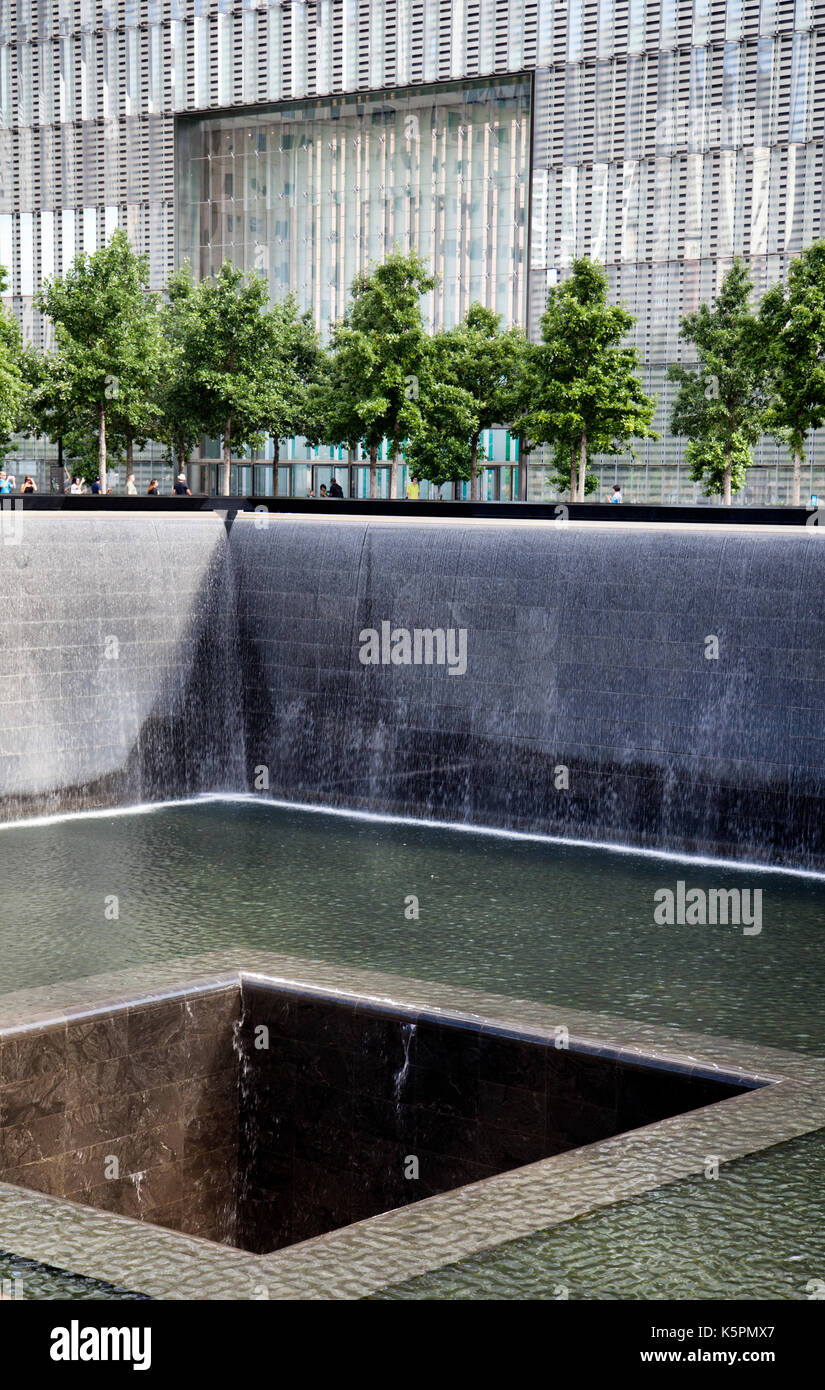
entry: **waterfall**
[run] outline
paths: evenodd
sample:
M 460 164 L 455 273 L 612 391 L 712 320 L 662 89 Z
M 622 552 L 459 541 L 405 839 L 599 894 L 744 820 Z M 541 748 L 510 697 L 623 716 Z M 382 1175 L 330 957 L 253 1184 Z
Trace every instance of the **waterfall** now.
M 238 514 L 229 536 L 217 514 L 122 515 L 103 511 L 72 514 L 25 511 L 0 536 L 0 818 L 172 799 L 200 792 L 256 792 L 291 801 L 809 868 L 825 868 L 825 682 L 821 681 L 825 636 L 816 601 L 825 584 L 825 547 L 818 529 L 396 521 Z
M 239 647 L 244 673 L 248 781 L 255 766 L 268 768 L 269 794 L 281 799 L 558 835 L 569 838 L 812 867 L 825 866 L 825 825 L 819 812 L 825 787 L 825 633 L 816 598 L 825 585 L 825 543 L 814 528 L 768 528 L 394 521 L 280 517 L 267 528 L 239 515 L 230 537 L 239 585 Z M 444 659 L 428 648 L 421 634 L 441 633 Z M 466 644 L 466 671 L 460 674 L 460 641 Z
M 0 590 L 4 596 L 0 626 L 0 820 L 23 815 L 156 800 L 200 791 L 237 789 L 244 777 L 239 668 L 233 649 L 235 629 L 225 527 L 217 516 L 132 515 L 25 511 L 14 537 L 0 536 Z
M 416 1024 L 412 1023 L 402 1024 L 403 1061 L 394 1079 L 394 1095 L 396 1110 L 400 1110 L 404 1088 L 408 1078 L 410 1069 L 410 1048 L 416 1033 Z

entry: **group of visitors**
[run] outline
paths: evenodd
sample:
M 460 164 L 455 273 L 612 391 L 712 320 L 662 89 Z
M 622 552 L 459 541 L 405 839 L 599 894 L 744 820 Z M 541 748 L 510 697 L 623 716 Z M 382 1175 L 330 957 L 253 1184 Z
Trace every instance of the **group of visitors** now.
M 15 493 L 17 486 L 17 481 L 15 475 L 6 473 L 6 470 L 0 470 L 0 496 L 10 496 Z M 27 495 L 37 492 L 36 484 L 30 475 L 25 475 L 24 481 L 20 490 L 22 495 Z
M 330 498 L 343 499 L 345 495 L 340 483 L 333 477 L 328 489 L 325 484 L 321 484 L 318 496 L 322 499 Z M 314 489 L 310 489 L 307 495 L 311 498 L 317 497 Z
M 322 483 L 318 494 L 321 499 L 331 498 L 342 499 L 345 495 L 340 483 L 334 476 L 328 487 Z M 17 484 L 15 476 L 0 468 L 0 496 L 9 496 L 16 492 Z M 172 491 L 174 496 L 192 496 L 185 473 L 181 471 L 174 482 Z M 414 473 L 406 487 L 406 500 L 420 500 L 420 480 Z M 71 495 L 84 495 L 87 490 L 81 477 L 76 475 L 72 480 L 68 490 Z M 30 495 L 37 492 L 37 487 L 31 475 L 26 474 L 20 491 L 22 495 Z M 138 496 L 134 473 L 129 473 L 126 478 L 125 490 L 127 496 Z M 621 484 L 614 483 L 610 500 L 611 504 L 622 504 L 623 500 Z M 153 478 L 148 485 L 146 496 L 161 496 L 158 480 Z M 99 476 L 91 484 L 88 490 L 92 495 L 101 495 L 103 490 Z M 312 488 L 307 495 L 311 498 L 316 498 L 316 492 Z M 110 486 L 106 492 L 110 494 L 114 491 Z
M 180 472 L 173 485 L 173 495 L 180 496 L 192 496 L 185 473 Z M 81 477 L 75 475 L 68 490 L 71 495 L 85 495 L 87 490 Z M 126 479 L 125 490 L 127 496 L 138 496 L 138 491 L 134 474 L 129 473 Z M 146 495 L 151 496 L 160 496 L 159 480 L 152 478 L 147 488 Z M 102 495 L 102 487 L 100 479 L 96 478 L 91 484 L 88 490 L 92 495 Z M 113 494 L 113 490 L 110 486 L 107 490 L 107 495 Z M 31 490 L 36 490 L 33 486 Z

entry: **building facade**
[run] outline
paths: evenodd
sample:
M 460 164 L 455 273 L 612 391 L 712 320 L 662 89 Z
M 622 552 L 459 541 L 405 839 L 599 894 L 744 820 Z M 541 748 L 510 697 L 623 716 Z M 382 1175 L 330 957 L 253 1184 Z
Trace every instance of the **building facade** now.
M 45 340 L 32 299 L 44 277 L 66 270 L 77 251 L 97 249 L 119 224 L 148 259 L 154 288 L 186 257 L 205 274 L 225 257 L 266 273 L 274 295 L 291 288 L 324 332 L 342 311 L 351 277 L 394 244 L 418 247 L 440 273 L 440 288 L 425 307 L 433 327 L 455 322 L 476 297 L 535 335 L 548 290 L 583 253 L 606 263 L 613 293 L 634 313 L 646 387 L 658 396 L 658 439 L 638 445 L 636 460 L 607 461 L 600 473 L 605 494 L 618 475 L 630 499 L 696 500 L 683 463 L 683 443 L 666 428 L 672 399 L 665 368 L 681 354 L 679 317 L 713 296 L 734 255 L 747 257 L 759 292 L 784 274 L 792 257 L 823 234 L 823 143 L 825 139 L 825 0 L 268 0 L 0 0 L 0 260 L 9 270 L 9 297 L 27 339 Z M 790 469 L 785 448 L 766 438 L 758 449 L 745 500 L 787 500 Z M 344 462 L 293 440 L 286 451 L 282 484 L 299 493 Z M 494 430 L 487 440 L 487 495 L 509 495 L 518 486 L 514 441 Z M 825 494 L 825 446 L 812 438 L 804 486 Z M 267 487 L 266 459 L 238 469 L 238 488 Z M 51 446 L 24 442 L 15 466 L 44 468 Z M 552 496 L 541 461 L 529 462 L 529 496 Z

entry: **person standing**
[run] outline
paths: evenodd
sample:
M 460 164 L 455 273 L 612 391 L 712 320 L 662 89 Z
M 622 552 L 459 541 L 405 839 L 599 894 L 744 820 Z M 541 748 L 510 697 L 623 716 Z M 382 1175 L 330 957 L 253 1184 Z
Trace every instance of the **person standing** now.
M 623 504 L 623 498 L 621 486 L 618 482 L 613 485 L 613 494 L 610 499 L 610 504 Z
M 419 500 L 420 494 L 420 485 L 418 476 L 413 474 L 406 488 L 406 500 Z
M 27 495 L 34 494 L 37 490 L 36 485 L 31 475 L 26 475 L 24 479 L 24 483 L 20 494 Z
M 174 494 L 177 496 L 192 496 L 191 492 L 188 486 L 185 473 L 181 472 L 177 477 L 173 487 Z
M 92 482 L 90 490 L 92 494 L 97 496 L 102 494 L 102 485 L 99 477 Z
M 82 495 L 84 491 L 82 480 L 79 476 L 76 476 L 72 482 L 69 490 L 71 495 Z
M 159 489 L 157 479 L 152 479 L 149 484 L 147 491 L 147 496 L 159 496 Z
M 329 487 L 329 496 L 342 499 L 344 496 L 343 490 L 340 484 L 334 476 L 333 477 Z
M 137 496 L 137 487 L 136 487 L 134 474 L 129 474 L 126 479 L 126 494 L 129 496 Z

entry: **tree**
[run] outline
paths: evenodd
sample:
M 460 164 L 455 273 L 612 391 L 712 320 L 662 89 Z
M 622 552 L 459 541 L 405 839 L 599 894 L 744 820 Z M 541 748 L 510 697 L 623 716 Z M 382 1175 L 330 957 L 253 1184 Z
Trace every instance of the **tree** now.
M 306 346 L 307 323 L 298 319 L 293 306 L 285 311 L 269 309 L 267 285 L 260 275 L 248 276 L 226 259 L 217 275 L 186 287 L 187 267 L 175 281 L 171 290 L 178 304 L 178 328 L 181 354 L 180 369 L 188 375 L 171 417 L 177 420 L 178 438 L 198 418 L 203 432 L 222 438 L 221 494 L 229 496 L 232 452 L 259 445 L 268 431 L 278 431 L 289 411 L 297 409 L 293 365 L 283 354 L 299 356 Z
M 793 456 L 792 504 L 799 506 L 805 435 L 812 429 L 820 428 L 825 420 L 825 242 L 819 240 L 792 262 L 786 284 L 779 283 L 767 291 L 760 306 L 759 320 L 763 341 L 764 364 L 770 400 L 764 419 L 765 428 L 788 444 Z
M 361 445 L 366 449 L 369 461 L 369 497 L 377 496 L 377 460 L 383 437 L 381 419 L 381 404 L 361 395 L 361 389 L 369 390 L 369 379 L 373 364 L 373 356 L 369 338 L 349 332 L 345 320 L 333 329 L 331 349 L 325 356 L 316 385 L 312 388 L 310 409 L 314 423 L 312 441 L 345 446 L 351 454 Z
M 691 480 L 703 484 L 703 495 L 714 496 L 724 492 L 727 477 L 731 493 L 739 492 L 745 485 L 748 467 L 752 458 L 752 444 L 739 432 L 735 432 L 728 441 L 710 436 L 689 441 L 686 448 L 686 460 L 689 466 Z
M 477 403 L 469 391 L 459 386 L 433 380 L 427 383 L 425 402 L 418 427 L 405 448 L 405 458 L 411 472 L 438 485 L 470 479 L 476 457 L 480 432 Z
M 274 496 L 278 496 L 278 473 L 281 439 L 301 434 L 309 440 L 318 434 L 319 424 L 316 412 L 317 398 L 313 388 L 318 384 L 322 370 L 322 353 L 310 313 L 299 314 L 295 297 L 291 294 L 274 304 L 270 312 L 271 327 L 269 369 L 272 378 L 268 409 L 265 420 L 266 428 L 273 441 L 273 466 Z
M 29 344 L 23 352 L 23 369 L 27 385 L 27 401 L 22 424 L 23 431 L 32 436 L 44 435 L 55 441 L 62 439 L 65 477 L 78 476 L 91 483 L 99 474 L 98 416 L 94 403 L 78 404 L 73 392 L 73 379 L 63 358 L 58 352 L 42 352 Z M 112 431 L 107 429 L 107 457 L 111 455 L 113 439 Z
M 706 495 L 720 493 L 725 505 L 730 505 L 732 492 L 742 489 L 752 457 L 752 448 L 761 433 L 766 404 L 764 359 L 759 322 L 750 307 L 752 284 L 745 263 L 737 259 L 725 276 L 713 308 L 704 303 L 681 320 L 681 335 L 697 349 L 698 366 L 670 365 L 668 378 L 680 385 L 671 416 L 671 431 L 688 436 L 692 478 L 703 482 Z
M 11 446 L 11 436 L 21 427 L 28 394 L 27 380 L 24 369 L 25 358 L 19 326 L 14 316 L 0 305 L 0 459 L 6 454 Z M 0 266 L 0 296 L 7 288 L 8 278 L 6 268 Z
M 67 477 L 79 477 L 89 484 L 99 475 L 98 437 L 95 423 L 85 423 L 81 421 L 68 427 L 62 435 L 64 466 Z M 126 439 L 107 426 L 107 475 L 124 460 L 126 452 Z
M 427 345 L 420 305 L 421 296 L 434 288 L 436 282 L 415 252 L 405 256 L 396 250 L 381 264 L 353 281 L 350 304 L 342 322 L 333 331 L 334 379 L 341 392 L 337 411 L 341 433 L 335 442 L 350 442 L 354 437 L 363 440 L 371 455 L 371 495 L 374 495 L 376 458 L 382 438 L 388 439 L 391 453 L 390 496 L 397 496 L 398 463 L 403 442 L 421 430 L 420 381 L 425 369 Z
M 574 445 L 567 456 L 562 452 L 556 452 L 553 460 L 554 472 L 547 480 L 550 484 L 559 493 L 567 492 L 571 487 L 572 474 L 578 467 L 578 450 Z M 588 469 L 585 478 L 584 490 L 585 496 L 598 491 L 599 483 L 598 477 Z
M 77 255 L 66 275 L 45 281 L 36 300 L 38 308 L 55 323 L 56 360 L 51 377 L 62 383 L 62 409 L 75 412 L 78 421 L 93 416 L 98 439 L 98 475 L 105 494 L 107 481 L 107 428 L 111 418 L 119 416 L 121 429 L 130 420 L 137 429 L 143 418 L 145 390 L 154 370 L 159 339 L 157 296 L 148 291 L 148 259 L 134 253 L 123 229 L 117 229 L 107 245 L 94 253 Z
M 558 477 L 563 478 L 569 470 L 571 500 L 583 500 L 587 489 L 588 461 L 594 453 L 623 454 L 633 437 L 656 437 L 651 427 L 656 401 L 643 392 L 638 374 L 641 360 L 635 347 L 620 345 L 636 321 L 623 306 L 607 304 L 608 282 L 604 268 L 585 257 L 574 261 L 570 278 L 551 289 L 541 323 L 542 341 L 528 349 L 522 394 L 523 415 L 518 426 L 528 436 L 531 448 L 544 443 L 553 447 Z
M 500 315 L 474 301 L 459 327 L 434 335 L 430 352 L 432 367 L 430 375 L 437 381 L 465 390 L 474 402 L 476 421 L 471 433 L 469 472 L 455 476 L 470 477 L 470 500 L 477 500 L 478 449 L 482 432 L 495 426 L 508 426 L 517 412 L 518 392 L 527 340 L 521 328 L 500 329 Z
M 190 267 L 187 263 L 169 276 L 165 288 L 165 300 L 161 312 L 161 323 L 165 346 L 166 372 L 157 389 L 158 417 L 152 428 L 152 437 L 165 446 L 167 461 L 185 473 L 192 452 L 199 444 L 206 430 L 206 418 L 202 390 L 192 373 L 187 356 L 188 339 L 196 333 L 194 288 Z

